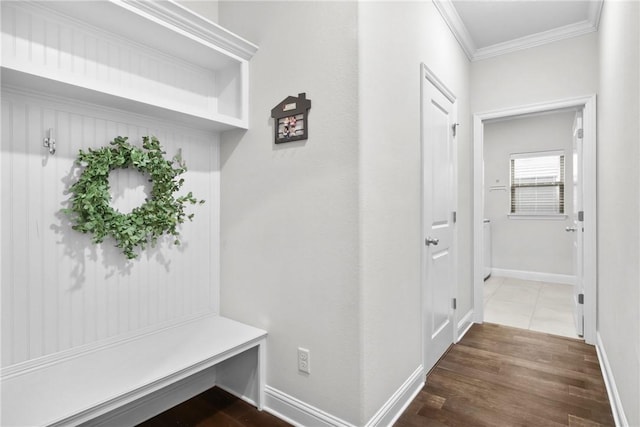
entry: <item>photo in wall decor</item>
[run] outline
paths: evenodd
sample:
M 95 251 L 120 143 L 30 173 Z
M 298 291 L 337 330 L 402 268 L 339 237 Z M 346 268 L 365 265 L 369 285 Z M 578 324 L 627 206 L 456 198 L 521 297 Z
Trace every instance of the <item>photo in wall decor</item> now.
M 299 93 L 298 97 L 290 96 L 286 98 L 271 110 L 271 117 L 275 119 L 274 128 L 274 142 L 277 144 L 308 139 L 308 113 L 311 106 L 311 100 L 306 98 L 306 93 Z

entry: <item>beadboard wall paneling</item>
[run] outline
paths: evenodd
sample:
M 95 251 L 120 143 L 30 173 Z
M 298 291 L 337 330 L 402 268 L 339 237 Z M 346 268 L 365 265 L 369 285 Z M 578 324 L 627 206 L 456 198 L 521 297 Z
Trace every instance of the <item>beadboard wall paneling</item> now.
M 218 312 L 219 280 L 219 138 L 218 133 L 197 131 L 144 117 L 57 97 L 48 97 L 4 87 L 2 93 L 1 189 L 2 205 L 1 225 L 2 265 L 2 366 L 6 367 L 63 351 L 131 335 L 139 331 L 147 332 L 205 313 Z M 181 246 L 174 246 L 169 238 L 161 240 L 157 246 L 142 252 L 138 259 L 128 262 L 110 238 L 100 245 L 91 244 L 89 236 L 73 231 L 67 217 L 60 211 L 69 203 L 68 189 L 81 171 L 74 163 L 78 150 L 106 145 L 118 135 L 127 136 L 133 144 L 141 145 L 141 136 L 152 135 L 158 137 L 170 158 L 180 149 L 188 167 L 183 189 L 207 201 L 204 205 L 189 207 L 196 217 L 181 227 Z M 110 177 L 115 206 L 122 211 L 129 210 L 140 202 L 130 202 L 128 195 L 144 196 L 144 180 L 140 181 L 140 174 L 121 171 Z M 41 145 L 49 127 L 54 129 L 57 149 L 53 156 Z
M 118 35 L 99 30 L 80 21 L 63 16 L 43 6 L 22 2 L 10 2 L 3 7 L 2 20 L 2 59 L 5 67 L 43 76 L 126 98 L 130 97 L 149 104 L 199 115 L 217 113 L 216 72 L 196 65 L 136 43 Z

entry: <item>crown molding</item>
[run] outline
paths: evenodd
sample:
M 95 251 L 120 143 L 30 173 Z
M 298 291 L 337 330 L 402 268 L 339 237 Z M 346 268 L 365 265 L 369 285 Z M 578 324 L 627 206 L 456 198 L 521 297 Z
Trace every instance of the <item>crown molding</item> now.
M 173 26 L 186 34 L 197 37 L 206 42 L 224 49 L 248 61 L 259 50 L 256 45 L 229 31 L 222 27 L 172 0 L 161 2 L 152 2 L 144 0 L 108 0 L 113 4 L 136 12 L 140 14 L 145 14 L 153 19 Z
M 588 20 L 577 23 L 523 37 L 506 42 L 492 45 L 485 48 L 478 49 L 473 53 L 472 61 L 480 60 L 489 58 L 550 43 L 597 31 L 597 28 Z
M 467 29 L 455 8 L 452 0 L 432 0 L 435 6 L 450 29 L 468 58 L 472 61 L 485 59 L 530 48 L 597 31 L 598 28 L 604 0 L 590 0 L 587 20 L 508 41 L 481 48 L 476 47 Z
M 477 49 L 474 42 L 465 25 L 459 15 L 451 0 L 433 0 L 433 3 L 452 32 L 469 60 L 472 60 L 474 54 Z
M 596 32 L 599 26 L 604 0 L 591 0 L 589 4 L 588 15 L 587 19 L 595 28 Z

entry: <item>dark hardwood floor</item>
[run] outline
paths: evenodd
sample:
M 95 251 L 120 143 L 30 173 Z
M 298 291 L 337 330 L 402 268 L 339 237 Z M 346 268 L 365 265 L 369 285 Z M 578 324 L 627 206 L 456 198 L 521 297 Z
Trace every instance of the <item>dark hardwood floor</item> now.
M 264 411 L 259 411 L 254 407 L 217 387 L 214 387 L 191 399 L 142 423 L 138 427 L 167 427 L 172 426 L 191 427 L 289 427 L 289 424 Z
M 396 423 L 394 427 L 458 426 L 614 426 L 613 419 L 595 348 L 578 340 L 486 323 L 482 325 L 474 325 L 458 344 L 454 345 L 429 374 L 425 386 Z
M 584 427 L 613 426 L 614 422 L 594 347 L 585 344 L 578 340 L 486 323 L 482 325 L 474 325 L 460 342 L 452 347 L 429 374 L 425 386 L 396 423 L 395 427 L 459 426 L 463 427 L 560 426 Z M 174 426 L 277 427 L 290 425 L 265 412 L 261 411 L 215 387 L 188 401 L 145 422 L 140 426 L 147 427 Z

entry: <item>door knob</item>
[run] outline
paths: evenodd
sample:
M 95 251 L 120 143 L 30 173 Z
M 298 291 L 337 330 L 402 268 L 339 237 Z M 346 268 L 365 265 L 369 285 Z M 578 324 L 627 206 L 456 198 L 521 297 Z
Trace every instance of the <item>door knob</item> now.
M 577 227 L 571 227 L 567 226 L 565 229 L 566 232 L 575 232 L 577 231 Z
M 427 246 L 434 245 L 438 245 L 439 241 L 439 239 L 435 238 L 428 237 L 425 239 L 425 243 Z

